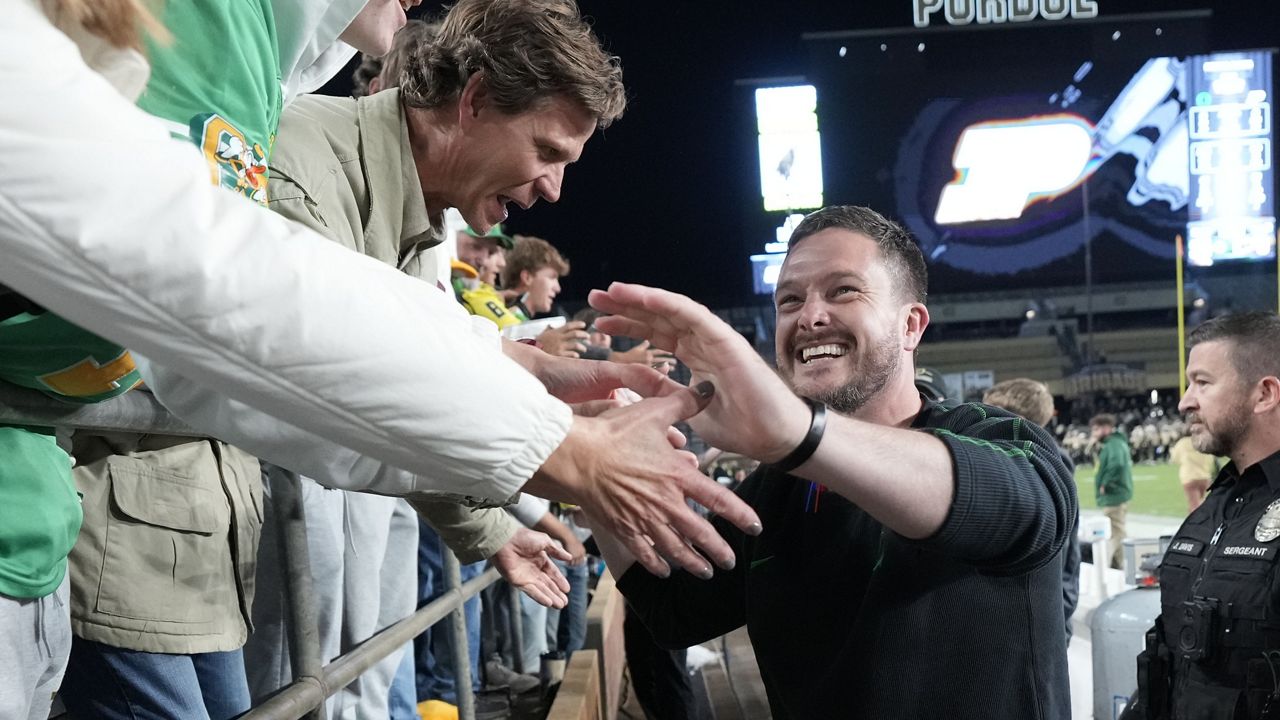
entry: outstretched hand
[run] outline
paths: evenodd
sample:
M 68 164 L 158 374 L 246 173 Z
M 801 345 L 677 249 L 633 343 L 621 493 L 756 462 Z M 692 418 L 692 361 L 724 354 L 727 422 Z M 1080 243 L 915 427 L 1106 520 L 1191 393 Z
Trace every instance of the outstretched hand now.
M 715 395 L 706 411 L 689 421 L 694 430 L 712 445 L 770 463 L 784 457 L 797 445 L 805 433 L 810 412 L 803 402 L 793 394 L 743 337 L 704 306 L 683 295 L 640 285 L 613 283 L 607 291 L 593 290 L 590 295 L 591 306 L 610 315 L 597 319 L 596 325 L 604 332 L 648 339 L 653 346 L 672 352 L 693 371 L 693 384 L 709 381 L 715 386 Z
M 744 501 L 697 470 L 696 457 L 673 447 L 667 431 L 672 424 L 699 412 L 709 398 L 682 386 L 678 391 L 605 412 L 596 417 L 575 417 L 574 430 L 531 483 L 534 494 L 551 497 L 569 494 L 566 498 L 582 506 L 600 528 L 619 540 L 636 559 L 652 572 L 662 577 L 670 573 L 669 561 L 705 579 L 714 573 L 707 558 L 724 568 L 732 568 L 737 560 L 732 549 L 712 526 L 689 507 L 685 500 L 692 499 L 752 535 L 760 532 L 759 517 Z
M 545 356 L 533 370 L 533 374 L 541 381 L 551 394 L 568 403 L 574 403 L 607 398 L 613 389 L 628 388 L 645 397 L 668 394 L 684 387 L 654 369 L 640 364 L 626 364 Z
M 567 562 L 574 560 L 572 555 L 559 547 L 547 534 L 521 527 L 512 537 L 490 560 L 509 583 L 521 590 L 538 603 L 547 607 L 562 608 L 566 606 L 570 587 L 568 582 L 552 561 L 552 557 Z
M 578 321 L 571 321 L 557 328 L 549 328 L 538 335 L 537 340 L 543 351 L 553 356 L 569 358 L 578 358 L 586 349 L 588 334 L 585 330 L 585 323 Z
M 636 363 L 651 367 L 665 374 L 669 375 L 675 367 L 675 358 L 669 352 L 653 348 L 648 340 L 644 340 L 629 350 L 625 351 L 615 351 L 610 353 L 609 360 L 619 363 Z

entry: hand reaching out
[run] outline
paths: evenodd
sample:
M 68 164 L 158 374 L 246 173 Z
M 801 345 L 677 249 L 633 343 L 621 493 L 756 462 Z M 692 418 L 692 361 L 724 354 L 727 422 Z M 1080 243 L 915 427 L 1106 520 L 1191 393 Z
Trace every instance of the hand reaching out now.
M 543 384 L 551 394 L 568 403 L 607 399 L 613 389 L 628 388 L 645 397 L 668 394 L 685 388 L 654 369 L 638 364 L 625 364 L 547 356 L 544 352 L 540 353 L 530 370 Z
M 668 560 L 701 577 L 711 577 L 712 567 L 696 548 L 721 567 L 730 568 L 737 562 L 732 549 L 708 522 L 686 505 L 686 499 L 694 500 L 750 534 L 760 533 L 759 517 L 745 502 L 698 471 L 694 455 L 674 449 L 668 430 L 674 423 L 698 412 L 705 400 L 688 388 L 681 388 L 675 393 L 646 399 L 631 406 L 608 410 L 595 417 L 576 416 L 570 435 L 525 488 L 540 496 L 566 500 L 580 505 L 590 514 L 596 525 L 618 539 L 639 562 L 660 577 L 669 574 Z
M 607 291 L 593 290 L 589 298 L 592 306 L 610 315 L 596 319 L 596 325 L 605 332 L 651 340 L 653 346 L 674 352 L 693 372 L 693 383 L 712 381 L 716 395 L 707 409 L 689 422 L 696 432 L 714 446 L 769 462 L 782 458 L 797 445 L 807 429 L 810 412 L 806 405 L 780 380 L 742 336 L 705 307 L 682 295 L 639 285 L 615 283 Z
M 641 364 L 655 369 L 664 374 L 670 374 L 675 368 L 675 358 L 669 352 L 651 347 L 650 342 L 647 339 L 629 350 L 621 352 L 612 352 L 609 357 L 611 361 L 619 363 L 630 363 Z
M 538 335 L 537 341 L 544 351 L 550 355 L 569 358 L 579 358 L 581 353 L 585 351 L 588 335 L 585 329 L 585 323 L 578 321 L 571 321 L 557 328 L 549 328 Z
M 567 562 L 572 562 L 574 556 L 559 547 L 548 535 L 522 527 L 512 537 L 490 560 L 507 581 L 521 590 L 538 603 L 548 607 L 561 608 L 566 606 L 570 587 L 568 582 L 551 560 L 552 557 Z

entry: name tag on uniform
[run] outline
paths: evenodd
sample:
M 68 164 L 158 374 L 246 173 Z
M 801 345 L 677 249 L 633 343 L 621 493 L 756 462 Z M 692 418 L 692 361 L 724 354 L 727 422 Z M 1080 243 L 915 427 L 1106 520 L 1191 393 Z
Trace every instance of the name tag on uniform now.
M 1276 546 L 1246 545 L 1237 545 L 1235 546 L 1224 546 L 1220 552 L 1220 557 L 1232 557 L 1270 560 L 1274 558 L 1276 553 Z
M 1199 556 L 1204 546 L 1204 542 L 1182 539 L 1184 540 L 1176 540 L 1171 543 L 1168 548 L 1168 552 L 1194 556 Z

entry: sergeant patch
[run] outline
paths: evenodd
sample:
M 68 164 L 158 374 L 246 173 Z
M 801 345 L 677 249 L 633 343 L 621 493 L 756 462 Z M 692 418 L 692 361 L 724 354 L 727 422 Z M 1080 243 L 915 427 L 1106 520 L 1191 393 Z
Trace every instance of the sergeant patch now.
M 1255 528 L 1254 535 L 1256 542 L 1270 542 L 1280 536 L 1280 499 L 1269 504 Z
M 1220 557 L 1237 557 L 1270 560 L 1274 558 L 1276 553 L 1276 546 L 1224 546 L 1220 552 Z

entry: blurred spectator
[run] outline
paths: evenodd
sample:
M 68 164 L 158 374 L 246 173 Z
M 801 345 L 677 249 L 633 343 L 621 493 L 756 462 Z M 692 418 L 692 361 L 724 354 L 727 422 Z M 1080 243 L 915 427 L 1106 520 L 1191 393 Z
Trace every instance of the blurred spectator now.
M 536 318 L 552 311 L 555 297 L 560 293 L 559 279 L 569 273 L 570 265 L 554 246 L 540 238 L 516 235 L 516 247 L 507 254 L 501 276 L 504 295 L 508 297 L 507 310 L 520 324 L 529 323 Z M 536 337 L 537 344 L 549 354 L 563 357 L 578 358 L 585 351 L 587 336 L 585 323 L 577 320 L 544 329 Z M 508 330 L 508 336 L 521 337 L 529 336 L 518 332 L 512 335 Z
M 376 93 L 390 87 L 398 87 L 410 47 L 434 36 L 438 29 L 438 24 L 410 18 L 395 34 L 389 52 L 381 56 L 362 52 L 359 64 L 353 75 L 353 85 L 352 96 L 357 98 Z
M 1186 424 L 1173 408 L 1166 404 L 1151 404 L 1148 395 L 1130 397 L 1108 398 L 1101 411 L 1116 416 L 1117 432 L 1124 434 L 1129 442 L 1133 462 L 1158 462 L 1167 460 L 1173 444 L 1187 433 Z M 1083 421 L 1063 424 L 1060 416 L 1057 432 L 1063 446 L 1077 465 L 1094 463 L 1099 445 L 1092 440 L 1087 416 Z
M 570 265 L 554 246 L 540 238 L 529 236 L 516 236 L 516 246 L 506 257 L 506 266 L 502 272 L 503 288 L 517 294 L 511 305 L 519 318 L 527 321 L 552 309 L 554 299 L 560 292 L 560 277 L 569 275 Z
M 1101 443 L 1095 475 L 1096 497 L 1097 503 L 1111 523 L 1111 568 L 1122 568 L 1122 543 L 1125 536 L 1125 521 L 1129 502 L 1133 496 L 1132 460 L 1129 447 L 1122 433 L 1117 432 L 1115 415 L 1101 414 L 1091 419 L 1090 424 L 1093 439 Z M 1102 562 L 1103 558 L 1094 558 L 1095 563 Z
M 1199 451 L 1195 448 L 1191 436 L 1184 436 L 1174 444 L 1169 459 L 1178 466 L 1180 483 L 1187 498 L 1188 506 L 1188 513 L 1194 512 L 1203 502 L 1209 487 L 1219 470 L 1217 459 L 1213 456 Z
M 485 233 L 479 233 L 468 226 L 456 234 L 455 239 L 457 259 L 475 269 L 478 282 L 492 287 L 499 281 L 501 272 L 506 266 L 506 253 L 514 248 L 514 239 L 505 233 L 501 224 L 497 224 Z M 464 285 L 461 289 L 455 285 L 455 289 L 461 297 L 461 290 L 472 289 Z
M 926 399 L 934 402 L 943 403 L 947 398 L 946 386 L 941 373 L 931 368 L 921 367 L 916 369 L 915 378 L 915 386 Z

